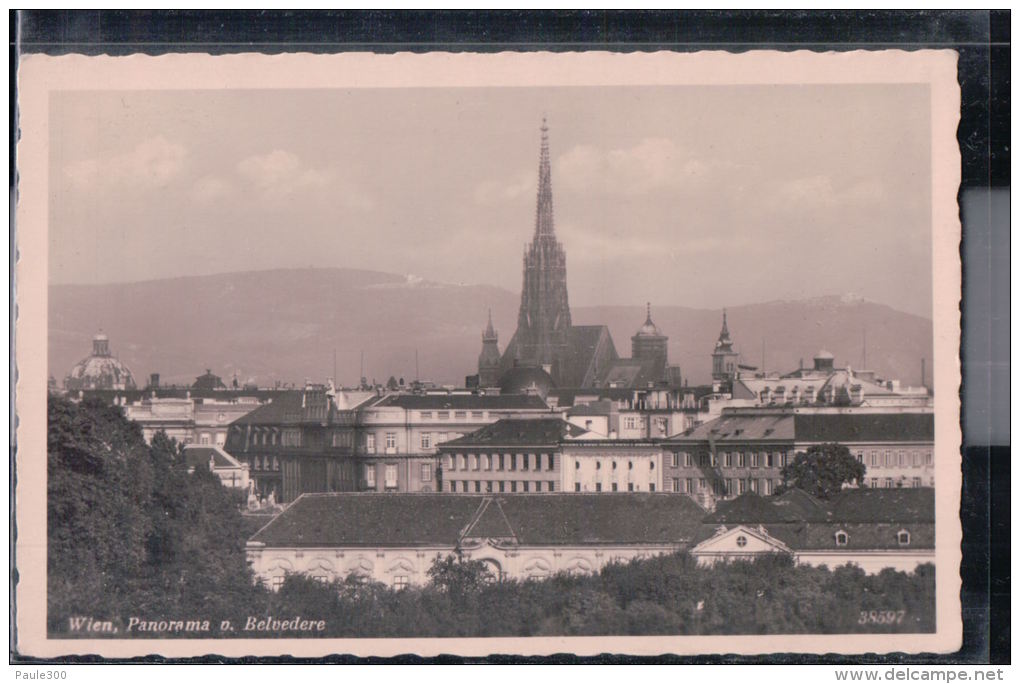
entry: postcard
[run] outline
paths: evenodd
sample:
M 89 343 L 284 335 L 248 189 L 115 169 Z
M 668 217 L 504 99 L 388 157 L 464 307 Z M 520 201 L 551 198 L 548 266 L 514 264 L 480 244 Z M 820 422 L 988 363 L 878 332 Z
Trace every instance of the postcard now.
M 961 645 L 960 568 L 960 155 L 955 136 L 961 106 L 954 51 L 841 52 L 286 54 L 23 57 L 19 70 L 16 243 L 15 649 L 21 655 L 196 656 L 721 654 L 951 652 Z

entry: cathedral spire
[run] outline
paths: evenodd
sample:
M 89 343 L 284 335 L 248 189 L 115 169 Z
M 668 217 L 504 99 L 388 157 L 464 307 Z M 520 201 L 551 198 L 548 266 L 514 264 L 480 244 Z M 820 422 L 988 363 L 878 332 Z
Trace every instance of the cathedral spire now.
M 497 334 L 494 328 L 492 321 L 491 312 L 491 307 L 488 311 L 488 322 L 486 327 L 483 333 L 483 341 L 492 340 L 498 339 Z
M 536 239 L 543 236 L 554 236 L 553 208 L 551 182 L 551 168 L 549 150 L 548 128 L 546 118 L 542 118 L 539 172 L 539 179 L 537 197 L 535 235 Z
M 646 325 L 648 325 L 652 324 L 652 321 L 650 311 L 650 302 L 646 302 L 646 308 L 647 312 L 646 319 Z

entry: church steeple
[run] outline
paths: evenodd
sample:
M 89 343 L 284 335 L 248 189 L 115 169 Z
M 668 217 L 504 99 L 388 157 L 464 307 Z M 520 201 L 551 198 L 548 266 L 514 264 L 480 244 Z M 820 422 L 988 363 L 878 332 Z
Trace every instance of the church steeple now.
M 733 345 L 727 325 L 727 313 L 724 308 L 722 327 L 712 355 L 713 365 L 713 381 L 724 381 L 732 379 L 736 374 L 739 354 L 733 350 Z
M 498 337 L 492 322 L 491 311 L 491 307 L 488 311 L 488 320 L 487 325 L 483 333 L 483 342 L 488 341 L 498 341 Z
M 716 345 L 716 350 L 725 347 L 727 351 L 732 347 L 732 343 L 728 329 L 727 322 L 727 312 L 725 308 L 723 310 L 723 319 L 722 326 Z
M 539 164 L 539 179 L 536 206 L 535 239 L 545 236 L 555 238 L 551 181 L 551 168 L 549 150 L 548 126 L 545 117 L 543 117 L 541 131 L 540 157 Z
M 497 385 L 500 373 L 501 358 L 498 346 L 498 335 L 493 326 L 490 308 L 488 315 L 488 323 L 482 334 L 483 347 L 478 360 L 479 385 L 483 387 L 492 387 Z
M 538 188 L 536 202 L 535 230 L 532 243 L 525 247 L 522 292 L 517 331 L 512 342 L 513 358 L 522 365 L 542 367 L 551 373 L 566 352 L 568 330 L 571 326 L 566 280 L 566 259 L 563 247 L 556 239 L 554 228 L 548 123 L 542 118 Z

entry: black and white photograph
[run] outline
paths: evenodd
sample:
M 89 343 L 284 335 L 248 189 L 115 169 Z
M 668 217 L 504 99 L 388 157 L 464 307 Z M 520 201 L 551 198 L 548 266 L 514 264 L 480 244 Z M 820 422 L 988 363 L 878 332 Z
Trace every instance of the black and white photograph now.
M 19 200 L 19 626 L 32 654 L 464 654 L 952 651 L 960 641 L 959 241 L 956 61 L 953 52 L 752 53 L 173 56 L 27 58 L 22 66 L 22 193 Z

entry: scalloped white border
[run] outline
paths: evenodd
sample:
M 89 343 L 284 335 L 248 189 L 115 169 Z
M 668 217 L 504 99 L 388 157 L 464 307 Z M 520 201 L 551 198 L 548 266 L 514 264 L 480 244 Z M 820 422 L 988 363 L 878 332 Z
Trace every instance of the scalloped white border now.
M 956 140 L 960 106 L 956 53 L 951 51 L 753 52 L 738 54 L 714 51 L 690 53 L 461 53 L 312 55 L 308 54 L 211 56 L 202 54 L 114 57 L 27 55 L 18 72 L 21 139 L 18 146 L 17 262 L 17 470 L 16 511 L 18 527 L 17 647 L 20 654 L 45 657 L 73 654 L 99 654 L 109 657 L 223 655 L 286 655 L 312 657 L 333 654 L 388 656 L 408 653 L 476 655 L 495 653 L 528 655 L 621 653 L 634 655 L 697 654 L 952 652 L 961 646 L 960 565 L 960 369 L 961 229 L 956 196 L 960 180 L 960 155 Z M 934 364 L 936 471 L 937 632 L 930 635 L 792 635 L 685 637 L 560 637 L 468 639 L 369 639 L 49 640 L 45 633 L 45 569 L 46 387 L 47 309 L 48 105 L 50 92 L 61 90 L 370 88 L 775 84 L 928 83 L 931 89 Z

